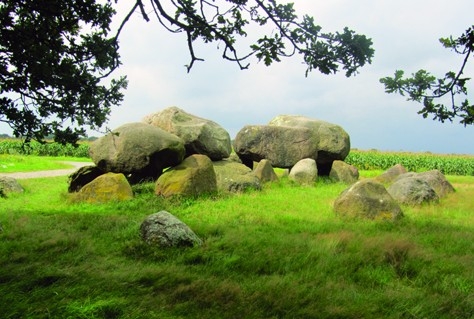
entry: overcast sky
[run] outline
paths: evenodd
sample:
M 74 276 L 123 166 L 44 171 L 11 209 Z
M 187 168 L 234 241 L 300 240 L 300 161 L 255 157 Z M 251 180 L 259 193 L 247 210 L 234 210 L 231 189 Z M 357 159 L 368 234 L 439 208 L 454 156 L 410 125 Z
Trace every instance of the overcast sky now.
M 166 33 L 155 19 L 147 23 L 137 14 L 127 24 L 120 39 L 123 66 L 118 73 L 128 75 L 129 83 L 123 104 L 113 110 L 108 127 L 112 129 L 129 122 L 139 121 L 146 115 L 171 106 L 177 106 L 192 114 L 215 121 L 229 131 L 232 139 L 242 127 L 249 124 L 266 124 L 274 117 L 281 114 L 296 114 L 324 120 L 340 125 L 350 134 L 352 148 L 402 151 L 429 151 L 437 153 L 457 153 L 474 154 L 474 125 L 466 128 L 457 122 L 442 124 L 422 117 L 416 113 L 420 106 L 398 95 L 386 94 L 379 78 L 392 75 L 396 69 L 403 69 L 409 74 L 420 69 L 427 69 L 440 77 L 450 70 L 457 70 L 460 65 L 460 57 L 441 46 L 438 39 L 449 35 L 458 36 L 474 23 L 474 1 L 470 0 L 330 0 L 293 0 L 298 13 L 312 15 L 325 32 L 341 31 L 345 26 L 372 39 L 375 52 L 372 64 L 362 68 L 356 77 L 346 78 L 344 74 L 324 75 L 314 71 L 305 77 L 305 68 L 297 56 L 267 67 L 251 58 L 250 70 L 241 71 L 236 64 L 222 60 L 216 45 L 198 46 L 196 54 L 207 61 L 197 63 L 189 74 L 184 67 L 189 61 L 185 35 Z M 122 19 L 132 1 L 121 0 L 117 20 Z M 474 62 L 466 69 L 469 75 L 474 75 Z M 474 87 L 472 81 L 469 85 L 472 94 Z
M 374 44 L 375 54 L 372 64 L 362 68 L 356 77 L 346 78 L 344 74 L 328 75 L 312 72 L 308 77 L 304 76 L 305 69 L 297 56 L 267 67 L 253 59 L 249 70 L 241 71 L 236 64 L 222 60 L 216 45 L 200 46 L 196 54 L 207 61 L 196 64 L 188 75 L 184 66 L 190 61 L 184 35 L 166 33 L 155 20 L 146 23 L 138 15 L 130 20 L 121 38 L 122 73 L 128 75 L 129 85 L 123 105 L 113 110 L 109 127 L 113 128 L 128 122 L 141 120 L 144 115 L 172 106 L 177 106 L 192 114 L 215 121 L 228 130 L 232 138 L 246 124 L 266 124 L 278 114 L 296 114 L 324 120 L 340 125 L 350 134 L 352 148 L 402 151 L 429 151 L 439 153 L 463 153 L 474 154 L 474 126 L 465 127 L 457 122 L 442 124 L 422 117 L 416 113 L 420 106 L 397 95 L 385 94 L 383 85 L 378 82 L 381 77 L 391 76 L 396 69 L 402 69 L 410 74 L 420 69 L 427 69 L 439 76 L 450 70 L 457 70 L 460 64 L 460 57 L 441 46 L 438 39 L 449 35 L 458 36 L 473 24 L 474 0 L 399 0 L 395 1 L 377 0 L 294 0 L 296 12 L 311 14 L 326 33 L 340 31 L 346 26 L 371 38 Z M 470 63 L 467 72 L 474 75 L 474 63 Z M 469 89 L 474 92 L 472 82 Z

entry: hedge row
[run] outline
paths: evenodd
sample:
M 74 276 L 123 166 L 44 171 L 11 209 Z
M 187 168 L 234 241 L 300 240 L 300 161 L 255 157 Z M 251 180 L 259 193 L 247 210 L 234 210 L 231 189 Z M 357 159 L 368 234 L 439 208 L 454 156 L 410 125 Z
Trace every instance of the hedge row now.
M 21 140 L 9 139 L 0 140 L 0 154 L 21 155 L 51 156 L 58 157 L 64 156 L 67 157 L 89 157 L 89 144 L 85 143 L 81 143 L 77 146 L 69 145 L 63 145 L 55 142 L 47 143 L 32 142 L 28 144 L 24 144 Z

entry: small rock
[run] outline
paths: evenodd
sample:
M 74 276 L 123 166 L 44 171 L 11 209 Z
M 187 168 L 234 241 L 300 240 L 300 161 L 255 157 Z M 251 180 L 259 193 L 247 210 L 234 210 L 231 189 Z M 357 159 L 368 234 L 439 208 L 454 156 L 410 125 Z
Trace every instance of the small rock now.
M 315 159 L 310 158 L 306 158 L 299 161 L 292 167 L 289 173 L 288 177 L 289 179 L 298 183 L 302 185 L 313 185 L 317 181 L 318 175 L 318 171 Z
M 160 247 L 171 247 L 194 246 L 198 246 L 202 244 L 202 240 L 184 223 L 173 215 L 166 211 L 160 211 L 160 212 L 150 215 L 144 220 L 140 227 L 140 233 L 141 237 L 147 244 Z

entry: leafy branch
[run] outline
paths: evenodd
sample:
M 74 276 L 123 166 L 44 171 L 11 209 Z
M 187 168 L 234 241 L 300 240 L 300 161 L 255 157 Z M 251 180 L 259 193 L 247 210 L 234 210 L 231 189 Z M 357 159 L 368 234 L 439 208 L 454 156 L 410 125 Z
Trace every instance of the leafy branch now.
M 457 72 L 449 71 L 441 78 L 437 78 L 426 70 L 420 70 L 413 74 L 408 78 L 404 78 L 404 71 L 398 70 L 395 72 L 394 77 L 386 77 L 379 80 L 385 87 L 386 93 L 397 93 L 403 96 L 407 95 L 409 100 L 421 103 L 424 107 L 417 113 L 426 118 L 432 114 L 434 120 L 438 120 L 444 123 L 447 120 L 452 121 L 456 117 L 460 118 L 460 123 L 465 126 L 474 124 L 474 105 L 469 103 L 467 83 L 471 78 L 463 76 L 465 69 L 474 50 L 474 25 L 466 30 L 459 38 L 441 38 L 440 41 L 445 48 L 451 49 L 456 53 L 464 56 L 461 66 Z M 448 97 L 450 103 L 447 105 L 438 102 L 442 97 Z

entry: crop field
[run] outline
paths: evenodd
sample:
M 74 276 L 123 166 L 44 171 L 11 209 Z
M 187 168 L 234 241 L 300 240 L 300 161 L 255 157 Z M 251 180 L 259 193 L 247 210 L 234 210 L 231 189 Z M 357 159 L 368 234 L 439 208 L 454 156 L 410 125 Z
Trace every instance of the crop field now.
M 426 153 L 389 152 L 352 150 L 345 161 L 361 170 L 385 170 L 397 164 L 401 164 L 409 171 L 418 172 L 436 169 L 447 175 L 453 175 L 474 176 L 474 156 L 466 155 L 445 155 Z

